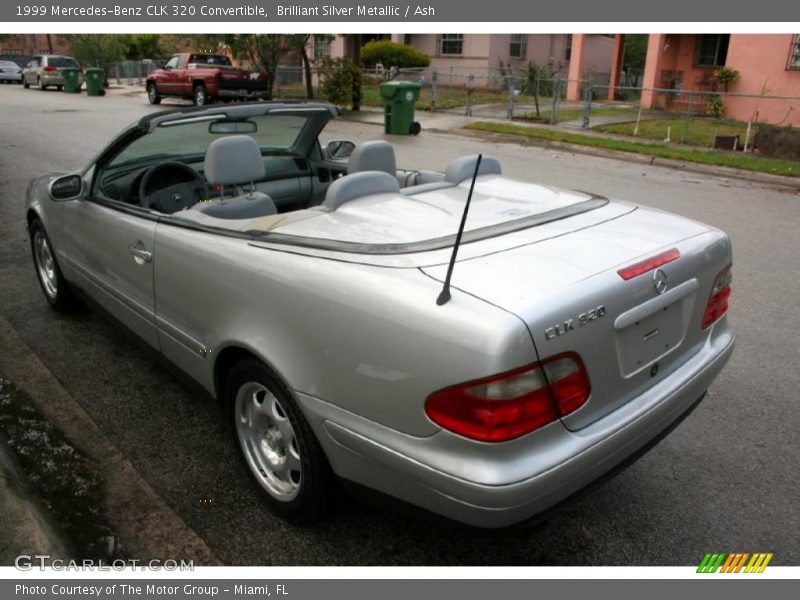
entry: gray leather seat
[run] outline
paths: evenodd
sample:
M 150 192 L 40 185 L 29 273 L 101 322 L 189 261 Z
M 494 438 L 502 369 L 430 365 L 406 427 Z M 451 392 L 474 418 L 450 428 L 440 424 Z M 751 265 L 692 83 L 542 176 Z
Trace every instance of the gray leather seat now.
M 259 147 L 253 138 L 245 135 L 231 135 L 214 140 L 208 147 L 205 156 L 204 172 L 208 183 L 224 186 L 229 185 L 239 186 L 250 185 L 249 193 L 230 198 L 221 197 L 195 205 L 195 209 L 209 216 L 222 219 L 248 219 L 277 214 L 276 205 L 268 195 L 254 190 L 254 182 L 265 178 L 265 166 Z
M 395 155 L 393 148 L 388 142 L 380 140 L 370 141 L 357 145 L 355 149 L 349 158 L 347 172 L 350 174 L 367 171 L 380 171 L 396 177 L 397 172 Z
M 446 168 L 444 180 L 453 184 L 457 185 L 464 181 L 472 178 L 474 174 L 478 155 L 467 155 L 455 159 L 448 164 Z M 502 175 L 502 170 L 498 161 L 491 156 L 483 155 L 479 169 L 478 175 L 493 174 Z
M 384 193 L 399 193 L 399 185 L 395 177 L 382 171 L 363 171 L 342 177 L 334 181 L 328 188 L 322 207 L 332 211 L 349 201 L 361 197 Z

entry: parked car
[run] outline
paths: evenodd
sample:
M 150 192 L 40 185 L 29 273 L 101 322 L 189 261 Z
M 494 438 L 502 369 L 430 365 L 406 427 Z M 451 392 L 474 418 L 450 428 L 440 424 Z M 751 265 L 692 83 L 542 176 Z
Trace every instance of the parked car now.
M 267 94 L 267 75 L 263 72 L 254 72 L 233 67 L 229 58 L 223 55 L 199 53 L 180 53 L 172 56 L 162 69 L 156 70 L 147 77 L 147 87 L 148 99 L 151 104 L 159 104 L 163 97 L 170 96 L 191 99 L 195 105 L 201 106 L 218 99 L 227 100 L 235 99 L 252 100 L 262 98 Z
M 21 69 L 15 62 L 2 60 L 0 63 L 0 82 L 5 83 L 9 82 L 12 83 L 21 83 L 22 80 Z
M 33 85 L 44 91 L 48 87 L 55 87 L 59 90 L 63 90 L 64 80 L 61 71 L 64 68 L 81 68 L 77 60 L 71 57 L 62 55 L 52 55 L 45 54 L 34 56 L 27 64 L 22 72 L 23 84 L 26 89 Z M 79 74 L 79 79 L 82 84 L 82 76 Z
M 247 470 L 273 511 L 292 520 L 310 520 L 325 513 L 334 476 L 367 486 L 459 521 L 482 527 L 510 526 L 538 514 L 639 455 L 667 433 L 697 405 L 732 353 L 735 339 L 727 318 L 732 258 L 729 237 L 713 227 L 647 207 L 507 178 L 492 157 L 463 156 L 453 159 L 443 173 L 397 169 L 392 145 L 380 140 L 358 145 L 338 139 L 323 145 L 317 140 L 337 109 L 323 102 L 238 104 L 148 114 L 114 140 L 80 173 L 43 175 L 30 183 L 25 207 L 35 270 L 47 301 L 57 310 L 68 307 L 75 293 L 92 298 L 221 402 Z M 456 235 L 470 202 L 462 236 Z

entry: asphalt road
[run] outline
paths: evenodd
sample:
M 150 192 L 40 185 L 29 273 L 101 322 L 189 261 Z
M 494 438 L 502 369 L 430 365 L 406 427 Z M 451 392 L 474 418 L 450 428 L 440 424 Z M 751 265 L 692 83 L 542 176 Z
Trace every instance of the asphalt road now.
M 173 375 L 158 359 L 94 310 L 61 317 L 48 308 L 35 281 L 23 219 L 24 192 L 30 178 L 44 172 L 82 167 L 122 127 L 151 109 L 140 96 L 93 98 L 0 85 L 0 312 L 147 482 L 223 561 L 230 564 L 287 565 L 652 565 L 697 564 L 706 551 L 774 551 L 773 564 L 800 564 L 800 450 L 799 446 L 800 350 L 796 329 L 800 279 L 800 198 L 796 191 L 541 148 L 487 142 L 453 134 L 424 132 L 417 138 L 394 139 L 400 166 L 441 170 L 452 156 L 479 151 L 498 157 L 508 175 L 585 190 L 656 207 L 716 225 L 731 234 L 735 253 L 731 319 L 739 340 L 734 357 L 695 413 L 650 453 L 625 472 L 535 528 L 497 533 L 469 529 L 441 520 L 345 498 L 328 522 L 310 527 L 289 526 L 263 509 L 221 424 L 219 409 Z M 323 138 L 381 139 L 383 130 L 372 125 L 338 121 L 330 125 Z

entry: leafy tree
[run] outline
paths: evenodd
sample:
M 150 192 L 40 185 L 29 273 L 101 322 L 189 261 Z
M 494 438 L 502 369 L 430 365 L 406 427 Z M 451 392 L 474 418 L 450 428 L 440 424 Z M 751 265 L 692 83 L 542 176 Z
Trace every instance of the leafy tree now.
M 638 71 L 643 71 L 645 65 L 649 35 L 645 34 L 625 34 L 624 47 L 623 68 L 627 71 L 631 70 Z
M 411 46 L 387 40 L 374 40 L 365 44 L 361 49 L 361 58 L 364 65 L 373 66 L 379 63 L 388 68 L 415 68 L 428 67 L 430 63 L 430 58 L 427 54 L 416 49 Z
M 316 61 L 317 70 L 321 78 L 321 87 L 324 97 L 330 102 L 341 107 L 352 101 L 354 88 L 360 86 L 361 72 L 353 61 L 347 58 L 326 58 Z
M 307 49 L 311 34 L 293 34 L 288 36 L 288 46 L 301 56 L 304 71 L 304 75 L 306 86 L 306 92 L 307 98 L 312 99 L 314 98 L 312 71 Z
M 72 34 L 64 36 L 70 53 L 75 58 L 85 67 L 94 67 L 104 69 L 107 78 L 109 70 L 125 58 L 126 47 L 121 36 L 117 35 L 89 34 Z

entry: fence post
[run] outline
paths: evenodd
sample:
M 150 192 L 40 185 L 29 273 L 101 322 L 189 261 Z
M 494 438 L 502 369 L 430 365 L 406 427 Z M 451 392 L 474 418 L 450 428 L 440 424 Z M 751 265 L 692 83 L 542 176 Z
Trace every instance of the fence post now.
M 590 124 L 591 112 L 591 106 L 593 95 L 594 88 L 592 82 L 589 82 L 586 88 L 584 106 L 582 118 L 582 129 L 588 129 Z
M 684 126 L 683 135 L 682 133 L 681 143 L 684 143 L 687 136 L 693 112 L 694 90 L 690 90 L 689 102 L 688 104 Z
M 507 118 L 512 121 L 514 117 L 514 94 L 515 90 L 513 80 L 512 78 L 508 78 L 508 95 Z
M 558 110 L 558 102 L 560 94 L 561 79 L 556 77 L 553 81 L 553 93 L 551 113 L 550 124 L 553 125 L 557 124 L 558 120 L 557 112 Z
M 437 71 L 433 69 L 431 77 L 432 81 L 431 86 L 431 95 L 430 108 L 431 112 L 435 112 L 436 109 L 438 86 L 437 82 L 438 78 Z
M 467 97 L 466 116 L 472 116 L 472 99 L 474 88 L 474 75 L 470 74 L 466 85 Z

